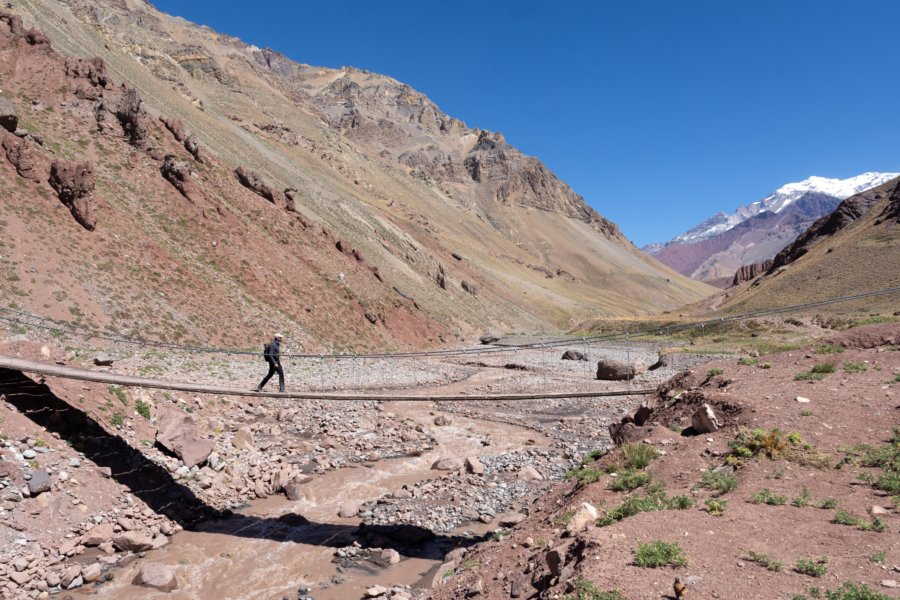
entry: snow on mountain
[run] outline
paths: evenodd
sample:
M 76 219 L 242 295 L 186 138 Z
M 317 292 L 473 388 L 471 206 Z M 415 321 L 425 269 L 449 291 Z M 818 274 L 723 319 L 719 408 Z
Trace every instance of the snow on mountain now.
M 900 175 L 900 173 L 883 173 L 869 172 L 843 180 L 813 176 L 800 182 L 786 184 L 764 199 L 738 208 L 731 214 L 720 212 L 684 233 L 674 238 L 670 243 L 692 244 L 727 231 L 749 218 L 766 211 L 778 213 L 806 194 L 815 193 L 831 196 L 842 200 L 848 197 L 882 184 Z

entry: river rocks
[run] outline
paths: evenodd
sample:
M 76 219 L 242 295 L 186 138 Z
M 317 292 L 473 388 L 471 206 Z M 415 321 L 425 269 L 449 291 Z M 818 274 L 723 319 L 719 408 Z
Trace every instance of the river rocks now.
M 713 409 L 708 403 L 704 403 L 692 414 L 691 427 L 694 434 L 705 434 L 717 431 L 722 425 Z
M 211 453 L 214 446 L 214 441 L 200 438 L 197 432 L 193 418 L 189 415 L 181 413 L 174 413 L 167 416 L 161 421 L 156 437 L 156 442 L 180 458 L 188 468 L 203 463 Z
M 114 526 L 110 523 L 102 523 L 95 526 L 82 535 L 80 542 L 83 546 L 93 547 L 98 546 L 113 539 L 114 533 Z
M 204 195 L 199 187 L 192 177 L 192 171 L 186 162 L 182 161 L 178 161 L 176 156 L 172 154 L 167 154 L 160 169 L 161 175 L 183 196 L 191 202 L 198 203 L 204 199 Z
M 638 375 L 646 372 L 647 368 L 644 362 L 640 360 L 634 360 L 630 363 L 626 363 L 613 359 L 605 358 L 598 361 L 596 375 L 596 379 L 601 380 L 625 380 L 632 379 Z
M 359 503 L 354 501 L 346 501 L 339 506 L 338 516 L 344 518 L 353 518 L 359 513 L 360 507 Z
M 253 450 L 254 444 L 253 435 L 249 427 L 245 426 L 241 426 L 236 432 L 232 438 L 231 443 L 235 448 L 247 450 Z
M 566 525 L 566 534 L 572 535 L 582 530 L 586 527 L 594 523 L 599 516 L 597 509 L 589 503 L 585 502 L 580 505 Z
M 96 225 L 90 195 L 93 191 L 95 186 L 95 178 L 92 162 L 75 162 L 58 159 L 51 164 L 49 183 L 56 191 L 61 202 L 69 208 L 74 218 L 87 230 L 93 231 Z
M 484 475 L 485 470 L 484 466 L 481 462 L 477 457 L 470 456 L 465 458 L 465 467 L 467 472 L 476 475 Z
M 28 482 L 28 486 L 29 492 L 34 496 L 48 491 L 52 488 L 52 483 L 49 474 L 43 470 L 36 470 L 31 473 L 31 478 Z
M 63 572 L 60 577 L 60 585 L 67 589 L 71 589 L 72 584 L 81 577 L 81 566 L 77 565 L 69 565 Z
M 171 592 L 177 588 L 177 582 L 173 570 L 169 567 L 160 563 L 148 562 L 142 565 L 138 573 L 132 583 L 135 585 L 154 588 L 164 592 Z
M 283 490 L 287 498 L 292 501 L 297 501 L 303 499 L 305 496 L 302 486 L 312 480 L 312 478 L 307 476 L 303 476 L 300 479 L 290 482 L 283 486 Z
M 582 352 L 575 350 L 568 349 L 564 352 L 561 358 L 563 360 L 588 361 L 586 357 Z
M 398 551 L 390 548 L 382 550 L 380 558 L 387 564 L 391 565 L 398 564 L 401 559 L 400 555 Z
M 81 576 L 86 583 L 91 583 L 99 580 L 102 574 L 102 567 L 100 563 L 92 563 L 82 569 Z
M 519 471 L 518 476 L 519 479 L 525 481 L 539 481 L 544 479 L 540 472 L 537 471 L 534 467 L 529 465 L 524 467 Z
M 123 551 L 137 552 L 141 552 L 149 550 L 153 548 L 153 540 L 147 535 L 134 531 L 128 531 L 113 538 L 113 542 L 114 546 Z
M 462 460 L 456 457 L 441 457 L 431 465 L 431 469 L 435 470 L 454 471 L 463 468 L 464 465 Z

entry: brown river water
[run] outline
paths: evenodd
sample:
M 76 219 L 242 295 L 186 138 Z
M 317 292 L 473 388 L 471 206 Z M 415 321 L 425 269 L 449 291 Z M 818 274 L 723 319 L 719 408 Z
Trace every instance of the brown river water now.
M 432 428 L 437 439 L 436 448 L 417 457 L 399 458 L 327 472 L 304 486 L 306 497 L 293 503 L 279 494 L 253 503 L 230 519 L 202 524 L 199 531 L 184 531 L 173 536 L 167 546 L 146 553 L 146 557 L 116 570 L 113 581 L 72 594 L 73 598 L 195 599 L 202 600 L 250 599 L 267 600 L 296 599 L 298 587 L 309 584 L 314 600 L 349 600 L 363 597 L 366 589 L 373 585 L 416 585 L 441 564 L 444 552 L 452 548 L 452 538 L 466 531 L 479 535 L 492 528 L 479 523 L 437 538 L 414 556 L 401 556 L 400 564 L 366 569 L 343 569 L 341 583 L 324 585 L 337 573 L 338 565 L 333 562 L 335 549 L 349 545 L 360 518 L 344 519 L 337 516 L 342 502 L 374 500 L 409 483 L 441 476 L 429 467 L 441 456 L 483 455 L 486 451 L 479 439 L 489 433 L 493 442 L 488 453 L 497 454 L 523 449 L 529 441 L 543 447 L 549 439 L 533 430 L 510 424 L 481 421 L 454 415 L 450 426 Z M 168 594 L 130 584 L 143 561 L 159 562 L 174 567 L 179 588 Z M 426 424 L 434 419 L 431 402 L 405 402 L 383 404 L 382 409 Z

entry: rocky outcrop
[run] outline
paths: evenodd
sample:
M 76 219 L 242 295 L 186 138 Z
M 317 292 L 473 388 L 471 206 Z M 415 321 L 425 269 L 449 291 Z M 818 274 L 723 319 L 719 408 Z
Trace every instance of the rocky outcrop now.
M 245 187 L 279 207 L 286 207 L 287 201 L 283 193 L 274 189 L 269 185 L 254 171 L 239 166 L 234 172 L 241 184 Z
M 149 119 L 142 106 L 142 101 L 136 89 L 123 84 L 120 96 L 116 105 L 114 112 L 126 136 L 132 145 L 138 147 L 142 146 L 147 136 L 149 128 Z
M 91 198 L 91 194 L 95 187 L 95 178 L 92 162 L 73 162 L 60 159 L 51 164 L 49 183 L 56 191 L 61 202 L 68 207 L 74 218 L 87 230 L 93 231 L 96 225 Z
M 4 12 L 0 12 L 0 22 L 6 23 L 11 34 L 15 36 L 24 35 L 24 30 L 23 24 L 21 16 Z
M 110 79 L 108 75 L 105 62 L 99 58 L 84 58 L 66 57 L 63 64 L 65 74 L 74 84 L 76 96 L 84 99 L 95 100 L 103 96 L 103 91 L 110 85 Z
M 197 203 L 204 199 L 203 193 L 192 177 L 192 172 L 188 164 L 183 161 L 178 161 L 175 155 L 170 154 L 165 157 L 163 164 L 160 168 L 161 175 L 170 183 L 187 199 L 192 202 Z
M 0 95 L 0 126 L 10 132 L 15 132 L 18 127 L 18 115 L 16 110 L 12 103 L 6 98 Z
M 35 182 L 41 181 L 42 177 L 39 166 L 38 160 L 28 142 L 7 134 L 2 134 L 0 137 L 0 145 L 4 151 L 7 159 L 14 167 L 19 175 L 25 179 Z
M 159 120 L 173 136 L 178 142 L 184 142 L 187 137 L 184 128 L 182 121 L 180 119 L 173 117 L 166 117 L 160 114 Z
M 206 162 L 206 159 L 204 153 L 195 136 L 191 135 L 184 140 L 184 147 L 186 151 L 192 155 L 197 162 L 202 164 Z
M 732 286 L 736 286 L 742 283 L 756 278 L 762 275 L 771 268 L 773 262 L 772 258 L 767 260 L 743 266 L 736 272 L 732 281 Z

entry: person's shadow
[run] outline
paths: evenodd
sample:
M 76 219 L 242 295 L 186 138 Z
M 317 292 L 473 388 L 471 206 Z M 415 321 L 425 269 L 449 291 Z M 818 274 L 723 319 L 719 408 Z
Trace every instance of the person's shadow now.
M 206 504 L 189 488 L 173 479 L 166 469 L 150 460 L 119 436 L 108 433 L 99 423 L 82 411 L 57 397 L 47 385 L 36 382 L 19 371 L 0 368 L 0 396 L 35 423 L 70 443 L 72 447 L 100 467 L 109 467 L 112 477 L 156 512 L 180 524 L 185 530 L 332 547 L 344 547 L 356 542 L 367 548 L 393 548 L 403 556 L 441 560 L 450 549 L 475 543 L 485 538 L 437 535 L 425 528 L 409 525 L 348 525 L 313 522 L 298 514 L 288 514 L 275 518 L 256 517 L 214 508 Z

